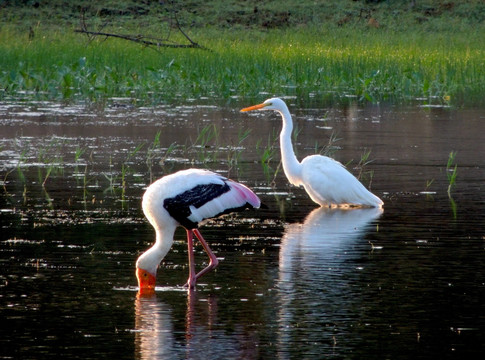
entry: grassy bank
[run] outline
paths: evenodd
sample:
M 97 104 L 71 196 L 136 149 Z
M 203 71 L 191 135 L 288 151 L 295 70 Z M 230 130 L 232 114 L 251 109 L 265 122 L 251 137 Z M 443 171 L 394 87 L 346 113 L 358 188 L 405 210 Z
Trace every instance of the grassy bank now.
M 98 38 L 90 42 L 83 36 L 72 31 L 76 26 L 61 31 L 54 25 L 37 26 L 34 38 L 15 24 L 3 24 L 0 33 L 0 98 L 12 97 L 100 101 L 112 97 L 129 97 L 140 103 L 152 103 L 203 97 L 226 99 L 233 96 L 256 97 L 262 93 L 281 95 L 296 95 L 304 99 L 311 98 L 321 101 L 340 102 L 349 100 L 405 102 L 420 98 L 433 103 L 479 104 L 484 102 L 485 84 L 485 35 L 480 22 L 468 25 L 463 21 L 454 29 L 435 29 L 407 26 L 405 30 L 369 26 L 364 20 L 350 24 L 338 24 L 338 14 L 334 14 L 328 22 L 302 26 L 300 22 L 269 28 L 260 24 L 237 24 L 233 27 L 217 26 L 202 26 L 199 14 L 192 14 L 193 21 L 200 25 L 189 28 L 190 36 L 212 51 L 196 49 L 161 49 L 157 51 L 123 40 Z M 119 25 L 111 27 L 111 31 L 130 32 L 136 19 L 130 18 L 125 27 Z M 252 19 L 249 15 L 240 18 Z

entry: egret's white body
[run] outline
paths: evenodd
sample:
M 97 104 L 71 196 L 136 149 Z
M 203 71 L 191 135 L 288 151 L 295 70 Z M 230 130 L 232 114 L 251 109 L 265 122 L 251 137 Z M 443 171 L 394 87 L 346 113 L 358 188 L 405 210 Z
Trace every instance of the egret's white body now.
M 297 186 L 303 186 L 313 201 L 322 206 L 351 206 L 382 207 L 383 201 L 366 189 L 358 179 L 354 176 L 339 162 L 331 158 L 320 155 L 312 155 L 305 158 L 300 163 L 295 155 L 291 140 L 291 135 L 293 128 L 293 122 L 287 106 L 284 101 L 278 98 L 271 98 L 261 104 L 242 109 L 241 111 L 264 110 L 275 110 L 281 114 L 283 122 L 283 126 L 280 135 L 280 143 L 282 162 L 284 171 L 290 183 Z
M 147 292 L 154 291 L 157 268 L 172 246 L 175 231 L 178 226 L 182 226 L 186 229 L 189 251 L 189 278 L 187 284 L 190 288 L 194 287 L 197 279 L 217 265 L 218 261 L 198 230 L 198 225 L 206 219 L 218 216 L 223 214 L 248 208 L 257 208 L 261 205 L 259 198 L 247 187 L 208 170 L 188 169 L 164 177 L 156 181 L 148 187 L 143 197 L 142 204 L 143 211 L 156 233 L 156 243 L 139 257 L 136 264 L 139 287 Z M 194 266 L 193 241 L 194 235 L 198 238 L 210 258 L 209 266 L 196 274 Z

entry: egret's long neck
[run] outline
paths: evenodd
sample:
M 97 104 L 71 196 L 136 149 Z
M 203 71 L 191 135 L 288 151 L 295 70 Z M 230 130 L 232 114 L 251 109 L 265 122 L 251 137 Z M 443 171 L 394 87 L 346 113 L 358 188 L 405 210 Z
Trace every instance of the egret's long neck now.
M 293 125 L 292 119 L 288 109 L 283 109 L 280 113 L 283 119 L 283 125 L 282 130 L 280 134 L 280 144 L 283 167 L 285 173 L 290 182 L 295 185 L 300 185 L 301 164 L 297 159 L 294 152 L 291 140 Z

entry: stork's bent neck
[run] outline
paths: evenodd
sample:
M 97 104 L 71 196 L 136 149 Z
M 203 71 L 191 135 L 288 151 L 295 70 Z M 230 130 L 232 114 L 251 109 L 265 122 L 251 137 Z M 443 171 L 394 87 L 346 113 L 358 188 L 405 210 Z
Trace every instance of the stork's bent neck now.
M 166 226 L 162 228 L 155 228 L 156 232 L 156 242 L 152 247 L 157 254 L 160 258 L 160 262 L 164 258 L 170 249 L 173 243 L 174 236 L 176 227 Z
M 167 254 L 171 247 L 173 243 L 173 239 L 175 231 L 175 227 L 169 226 L 163 228 L 155 227 L 156 235 L 156 240 L 155 244 L 139 257 L 137 261 L 137 267 L 144 269 L 155 275 L 159 264 L 162 260 Z

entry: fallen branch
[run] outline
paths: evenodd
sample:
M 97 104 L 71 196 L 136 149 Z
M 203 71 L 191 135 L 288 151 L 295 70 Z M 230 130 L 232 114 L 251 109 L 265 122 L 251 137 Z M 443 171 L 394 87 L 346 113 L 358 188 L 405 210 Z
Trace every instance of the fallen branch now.
M 173 48 L 193 48 L 208 49 L 196 43 L 189 39 L 190 44 L 171 44 L 166 42 L 166 40 L 159 39 L 159 41 L 154 41 L 146 40 L 146 37 L 142 35 L 127 35 L 110 33 L 102 32 L 90 31 L 82 29 L 73 30 L 78 33 L 82 33 L 93 36 L 99 36 L 112 37 L 119 38 L 144 44 L 148 46 L 164 47 Z
M 173 9 L 171 13 L 172 17 L 170 20 L 169 29 L 173 27 L 177 29 L 187 40 L 190 44 L 179 44 L 169 41 L 170 31 L 166 39 L 155 38 L 142 35 L 130 35 L 118 34 L 101 31 L 94 31 L 88 30 L 85 17 L 85 10 L 83 7 L 81 10 L 80 29 L 73 30 L 74 32 L 86 34 L 90 42 L 97 36 L 111 37 L 118 38 L 139 43 L 149 47 L 154 47 L 158 52 L 161 47 L 170 48 L 195 48 L 209 50 L 195 42 L 183 31 L 177 17 L 177 12 Z M 172 6 L 174 6 L 172 1 Z M 105 23 L 102 27 L 106 25 Z

